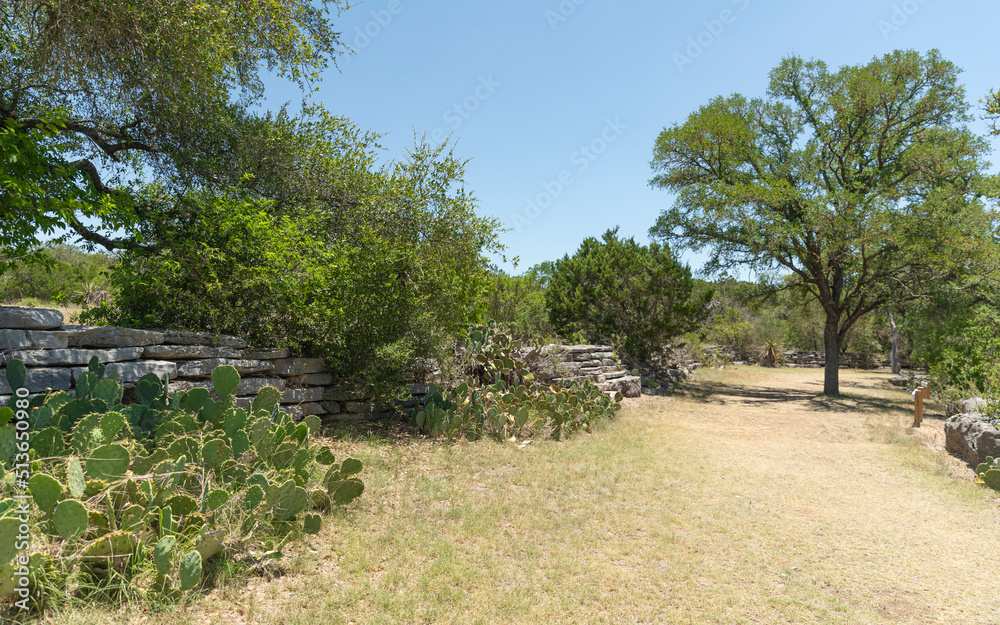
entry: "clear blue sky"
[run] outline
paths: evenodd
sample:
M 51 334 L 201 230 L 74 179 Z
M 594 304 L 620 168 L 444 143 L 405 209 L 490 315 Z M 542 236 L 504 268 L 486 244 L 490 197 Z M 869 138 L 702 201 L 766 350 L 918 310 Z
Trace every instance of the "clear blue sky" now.
M 516 274 L 535 264 L 574 252 L 583 239 L 620 225 L 620 233 L 646 243 L 648 229 L 671 200 L 669 193 L 649 188 L 651 150 L 657 134 L 715 96 L 737 92 L 752 96 L 764 95 L 770 70 L 787 54 L 824 60 L 832 67 L 861 63 L 894 49 L 937 50 L 964 70 L 962 78 L 972 105 L 1000 83 L 997 47 L 1000 6 L 993 1 L 889 0 L 794 1 L 732 0 L 681 2 L 582 0 L 509 0 L 505 2 L 367 0 L 332 18 L 355 53 L 328 71 L 316 96 L 331 111 L 349 117 L 362 128 L 389 133 L 381 142 L 391 156 L 401 156 L 413 142 L 413 131 L 454 135 L 457 155 L 470 159 L 465 180 L 479 200 L 479 211 L 502 221 L 510 230 L 501 236 L 509 255 L 521 258 Z M 272 82 L 268 103 L 272 106 L 301 98 L 295 88 Z M 687 252 L 682 257 L 697 270 L 703 259 Z M 975 121 L 975 132 L 986 134 L 987 122 Z

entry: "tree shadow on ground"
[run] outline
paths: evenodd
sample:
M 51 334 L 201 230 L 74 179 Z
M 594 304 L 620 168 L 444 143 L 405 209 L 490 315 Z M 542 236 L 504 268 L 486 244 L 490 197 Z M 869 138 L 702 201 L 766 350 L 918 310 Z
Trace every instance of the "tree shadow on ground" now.
M 822 394 L 823 382 L 809 383 L 805 384 L 812 390 L 768 388 L 718 382 L 694 382 L 688 384 L 682 391 L 688 398 L 701 403 L 726 403 L 726 398 L 757 405 L 774 404 L 801 403 L 805 409 L 816 411 L 847 412 L 860 411 L 874 411 L 899 414 L 912 413 L 912 409 L 907 406 L 904 397 L 898 400 L 873 397 L 858 391 L 873 390 L 885 390 L 879 385 L 845 382 L 841 383 L 841 394 L 837 396 L 826 396 Z

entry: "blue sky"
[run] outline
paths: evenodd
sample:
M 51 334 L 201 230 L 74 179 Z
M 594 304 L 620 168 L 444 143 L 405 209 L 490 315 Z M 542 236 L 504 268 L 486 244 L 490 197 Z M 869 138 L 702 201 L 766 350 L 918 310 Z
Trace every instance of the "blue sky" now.
M 465 182 L 478 198 L 480 213 L 498 218 L 510 230 L 501 236 L 508 255 L 521 258 L 515 273 L 575 251 L 583 239 L 619 225 L 620 234 L 648 242 L 647 231 L 672 198 L 667 192 L 649 188 L 651 150 L 657 134 L 715 96 L 737 92 L 750 96 L 763 96 L 770 71 L 787 54 L 824 60 L 832 67 L 862 63 L 894 49 L 938 50 L 965 71 L 961 77 L 973 105 L 1000 82 L 996 64 L 1000 7 L 996 2 L 927 0 L 812 1 L 714 0 L 707 2 L 675 2 L 583 0 L 510 0 L 503 2 L 367 0 L 332 18 L 355 53 L 327 71 L 316 97 L 331 111 L 349 117 L 362 128 L 388 133 L 381 142 L 390 157 L 402 156 L 416 132 L 457 140 L 456 154 L 470 159 Z M 268 101 L 272 108 L 301 98 L 295 87 L 271 83 Z M 681 257 L 697 270 L 704 258 L 686 251 Z M 989 126 L 977 116 L 973 129 L 984 135 Z

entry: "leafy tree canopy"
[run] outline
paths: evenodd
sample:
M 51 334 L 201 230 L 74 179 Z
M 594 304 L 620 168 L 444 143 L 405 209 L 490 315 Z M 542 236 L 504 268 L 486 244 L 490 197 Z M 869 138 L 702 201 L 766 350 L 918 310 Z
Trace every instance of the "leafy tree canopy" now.
M 703 312 L 704 304 L 711 296 L 710 290 L 702 300 L 693 300 L 691 296 L 694 285 L 689 268 L 680 264 L 672 255 L 668 247 L 656 243 L 642 247 L 631 238 L 619 240 L 616 229 L 605 232 L 601 240 L 587 238 L 573 256 L 565 256 L 552 267 L 545 298 L 550 321 L 557 331 L 565 336 L 579 332 L 591 342 L 612 342 L 620 345 L 628 356 L 645 363 L 665 348 L 670 340 L 695 328 Z
M 965 126 L 970 119 L 957 68 L 934 50 L 924 55 L 911 51 L 896 51 L 863 65 L 830 70 L 825 63 L 790 56 L 772 71 L 766 98 L 718 97 L 659 135 L 654 149 L 652 185 L 677 193 L 673 207 L 664 211 L 650 233 L 656 238 L 712 251 L 711 269 L 742 265 L 764 274 L 777 269 L 794 277 L 787 287 L 805 290 L 820 302 L 825 314 L 826 394 L 837 394 L 840 343 L 857 320 L 884 306 L 923 297 L 957 272 L 975 270 L 976 261 L 992 241 L 992 216 L 983 199 L 995 195 L 995 180 L 986 177 L 988 144 Z
M 18 166 L 0 179 L 0 217 L 14 229 L 7 256 L 18 256 L 38 245 L 38 234 L 51 234 L 59 228 L 70 229 L 88 242 L 109 248 L 139 245 L 127 230 L 156 207 L 135 206 L 122 189 L 153 174 L 162 182 L 214 185 L 226 179 L 207 167 L 189 167 L 206 145 L 219 145 L 217 135 L 239 133 L 253 120 L 246 110 L 263 96 L 262 68 L 308 87 L 340 50 L 339 38 L 326 17 L 330 9 L 339 9 L 341 0 L 275 0 L 142 1 L 0 0 L 0 159 Z M 86 217 L 97 218 L 97 227 L 85 225 Z M 126 228 L 125 237 L 111 234 Z

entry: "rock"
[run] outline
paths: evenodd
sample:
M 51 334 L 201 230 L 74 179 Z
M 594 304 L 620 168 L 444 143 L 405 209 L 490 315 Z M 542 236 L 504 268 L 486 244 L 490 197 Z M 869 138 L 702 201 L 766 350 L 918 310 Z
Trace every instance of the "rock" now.
M 323 372 L 325 365 L 324 360 L 320 358 L 291 358 L 287 359 L 278 359 L 273 362 L 273 374 L 285 376 L 294 376 L 313 373 L 319 373 Z
M 22 330 L 6 329 L 0 329 L 0 351 L 23 349 L 34 347 L 32 343 L 29 339 L 26 332 Z
M 985 461 L 987 456 L 1000 457 L 1000 429 L 984 419 L 981 415 L 973 414 L 958 414 L 947 419 L 944 426 L 946 439 L 945 444 L 947 451 L 960 456 L 973 467 Z
M 51 329 L 61 327 L 64 320 L 63 315 L 60 311 L 51 309 L 41 309 L 21 307 L 5 307 L 0 307 L 0 329 Z
M 317 403 L 304 403 L 299 405 L 302 411 L 302 416 L 317 415 L 322 415 L 326 414 L 326 410 L 321 404 Z
M 123 382 L 136 382 L 145 375 L 152 373 L 162 380 L 167 376 L 172 380 L 177 376 L 177 367 L 176 363 L 166 361 L 145 360 L 141 361 L 109 363 L 104 374 L 109 376 L 113 370 L 118 370 L 118 379 Z M 70 369 L 75 380 L 88 370 L 84 366 Z
M 227 347 L 241 349 L 245 348 L 247 344 L 246 340 L 238 337 L 223 335 L 217 335 L 206 332 L 188 332 L 168 331 L 164 333 L 164 340 L 159 342 L 174 345 L 201 345 L 215 347 Z
M 949 416 L 957 414 L 982 414 L 982 409 L 988 405 L 987 400 L 979 397 L 973 397 L 960 400 L 946 406 L 946 414 Z
M 69 345 L 69 341 L 70 333 L 62 330 L 50 331 L 30 330 L 26 332 L 28 340 L 31 342 L 31 347 L 38 349 L 66 349 Z
M 245 356 L 252 359 L 267 360 L 284 359 L 290 357 L 290 352 L 289 348 L 281 348 L 279 349 L 265 350 L 249 351 Z
M 904 375 L 900 375 L 889 378 L 888 383 L 894 386 L 902 387 L 906 387 L 910 382 L 910 378 Z
M 101 350 L 66 349 L 42 350 L 17 350 L 10 352 L 8 359 L 21 359 L 27 366 L 40 365 L 81 365 L 88 364 L 92 357 L 96 356 L 101 364 L 108 363 L 135 360 L 142 355 L 142 348 L 131 347 L 124 348 Z
M 335 381 L 333 375 L 325 373 L 312 373 L 298 376 L 294 376 L 288 379 L 289 383 L 298 385 L 309 386 L 325 386 L 332 385 Z
M 284 389 L 287 384 L 286 380 L 280 378 L 266 377 L 255 377 L 251 378 L 242 378 L 236 390 L 236 395 L 255 395 L 266 386 L 270 386 L 280 390 Z
M 164 339 L 164 332 L 107 326 L 65 326 L 64 330 L 69 333 L 69 347 L 95 347 L 99 348 L 120 347 L 138 347 L 155 344 L 162 343 Z
M 349 388 L 333 386 L 334 387 L 327 387 L 324 396 L 324 401 L 333 401 L 344 402 L 362 399 L 363 393 L 358 390 Z
M 341 411 L 341 405 L 339 402 L 331 401 L 325 401 L 320 403 L 322 407 L 323 407 L 327 414 L 339 414 Z
M 607 371 L 603 374 L 606 380 L 615 380 L 625 376 L 630 373 L 626 370 L 614 370 L 610 371 Z
M 297 422 L 302 420 L 305 415 L 304 411 L 302 407 L 298 405 L 292 406 L 281 406 L 279 410 L 288 414 L 292 417 L 293 421 Z
M 320 387 L 314 387 L 312 388 L 305 388 L 287 389 L 282 392 L 281 399 L 282 404 L 310 402 L 317 402 L 324 399 L 324 389 Z
M 266 361 L 241 359 L 211 358 L 209 359 L 188 361 L 178 367 L 177 372 L 180 377 L 210 377 L 214 369 L 219 366 L 228 365 L 234 366 L 241 375 L 273 370 L 275 366 Z
M 224 347 L 212 347 L 197 345 L 151 345 L 144 347 L 143 357 L 153 359 L 167 359 L 174 360 L 219 358 L 242 359 L 244 354 L 241 349 Z
M 49 388 L 56 391 L 67 391 L 71 389 L 71 373 L 69 369 L 56 368 L 52 369 L 44 368 L 27 369 L 27 374 L 24 386 L 31 392 L 38 393 L 42 392 Z M 11 394 L 12 390 L 6 378 L 6 369 L 0 369 L 0 394 Z
M 625 398 L 635 398 L 641 396 L 641 377 L 629 375 L 618 379 L 613 382 L 615 390 L 620 391 Z

